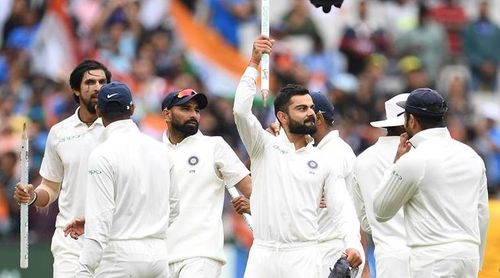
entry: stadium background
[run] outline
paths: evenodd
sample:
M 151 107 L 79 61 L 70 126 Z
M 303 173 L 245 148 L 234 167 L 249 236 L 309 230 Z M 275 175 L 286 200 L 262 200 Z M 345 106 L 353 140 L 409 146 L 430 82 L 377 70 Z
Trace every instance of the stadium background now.
M 203 112 L 200 128 L 207 135 L 222 135 L 246 162 L 248 158 L 236 132 L 232 116 L 232 99 L 239 77 L 246 65 L 253 40 L 259 33 L 259 0 L 1 0 L 0 6 L 0 277 L 51 277 L 52 259 L 49 246 L 58 206 L 39 211 L 31 210 L 30 226 L 31 232 L 30 269 L 22 272 L 18 267 L 18 207 L 12 200 L 13 187 L 19 179 L 18 156 L 21 124 L 28 121 L 31 144 L 31 164 L 30 181 L 36 185 L 40 179 L 38 172 L 49 127 L 73 113 L 76 106 L 67 83 L 69 72 L 83 58 L 94 58 L 104 62 L 113 71 L 113 79 L 125 82 L 133 89 L 137 109 L 134 118 L 144 132 L 158 139 L 165 125 L 159 116 L 161 98 L 171 90 L 190 87 L 209 96 L 211 105 Z M 470 145 L 485 159 L 488 172 L 490 196 L 490 224 L 485 265 L 480 277 L 500 277 L 500 205 L 498 198 L 500 179 L 500 101 L 499 92 L 500 0 L 429 0 L 425 1 L 403 0 L 346 0 L 342 8 L 325 14 L 305 0 L 272 0 L 271 5 L 271 35 L 278 40 L 272 55 L 271 92 L 290 82 L 302 83 L 312 90 L 326 94 L 336 106 L 336 127 L 357 154 L 375 142 L 382 131 L 368 126 L 370 121 L 383 118 L 383 102 L 391 96 L 422 86 L 434 87 L 447 98 L 450 108 L 447 121 L 453 137 Z M 241 220 L 226 202 L 224 217 L 228 263 L 224 269 L 224 278 L 242 277 L 251 235 Z M 274 119 L 271 107 L 263 107 L 259 98 L 254 109 L 265 126 Z

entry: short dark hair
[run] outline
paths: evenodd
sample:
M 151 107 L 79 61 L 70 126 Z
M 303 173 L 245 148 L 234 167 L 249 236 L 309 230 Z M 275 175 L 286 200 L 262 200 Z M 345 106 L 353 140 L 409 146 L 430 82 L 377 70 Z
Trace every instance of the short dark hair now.
M 105 118 L 110 121 L 115 121 L 130 118 L 131 114 L 130 110 L 125 110 L 120 103 L 116 102 L 111 102 L 107 104 L 107 108 L 111 111 L 100 111 L 102 117 Z
M 288 113 L 288 108 L 290 99 L 294 96 L 299 95 L 303 95 L 310 94 L 308 89 L 301 85 L 295 84 L 289 84 L 281 88 L 278 95 L 274 101 L 274 105 L 275 115 L 277 115 L 278 111 L 282 111 L 283 112 Z
M 407 118 L 410 114 L 414 116 L 418 123 L 419 123 L 422 130 L 427 130 L 425 129 L 444 127 L 445 123 L 444 116 L 425 116 L 413 114 L 414 113 L 405 112 Z
M 75 69 L 71 72 L 69 82 L 71 89 L 79 91 L 81 84 L 85 72 L 92 70 L 103 70 L 105 74 L 107 82 L 108 84 L 111 80 L 112 74 L 103 64 L 95 60 L 86 60 L 77 65 Z M 74 100 L 79 104 L 79 99 L 77 95 L 73 93 Z

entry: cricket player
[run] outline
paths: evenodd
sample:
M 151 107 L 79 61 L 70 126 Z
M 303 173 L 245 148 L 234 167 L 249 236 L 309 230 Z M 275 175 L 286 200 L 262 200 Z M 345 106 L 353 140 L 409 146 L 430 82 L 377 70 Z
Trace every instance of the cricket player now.
M 485 248 L 488 219 L 488 198 L 484 163 L 474 150 L 468 146 L 453 139 L 444 124 L 444 116 L 447 110 L 446 101 L 435 91 L 428 88 L 418 88 L 410 93 L 406 101 L 397 103 L 405 109 L 405 128 L 407 132 L 402 134 L 395 158 L 395 163 L 386 171 L 380 186 L 375 193 L 373 207 L 376 220 L 380 222 L 388 221 L 403 207 L 408 246 L 410 247 L 410 277 L 477 277 L 482 261 Z
M 406 234 L 403 215 L 403 209 L 400 209 L 391 220 L 381 223 L 377 221 L 373 210 L 374 192 L 378 188 L 384 174 L 384 171 L 392 165 L 400 140 L 400 135 L 405 132 L 404 127 L 404 110 L 395 103 L 406 100 L 409 94 L 398 94 L 385 102 L 386 119 L 369 123 L 375 127 L 387 129 L 387 136 L 380 136 L 376 143 L 367 149 L 356 158 L 354 169 L 355 182 L 353 184 L 353 199 L 362 227 L 364 231 L 371 234 L 375 245 L 375 250 L 376 274 L 380 277 L 392 277 L 396 278 L 403 277 L 410 277 L 409 268 L 409 249 L 406 244 Z
M 317 130 L 312 136 L 316 145 L 328 159 L 331 165 L 339 175 L 339 183 L 344 182 L 343 186 L 339 186 L 337 193 L 343 201 L 342 203 L 328 204 L 325 206 L 332 206 L 331 210 L 323 208 L 319 208 L 319 218 L 320 246 L 324 255 L 323 260 L 323 277 L 328 277 L 330 270 L 342 254 L 346 254 L 348 261 L 353 268 L 359 267 L 363 270 L 362 258 L 364 257 L 364 253 L 360 237 L 360 226 L 353 203 L 352 199 L 346 188 L 347 184 L 351 185 L 352 181 L 353 164 L 356 157 L 350 146 L 340 138 L 338 131 L 333 129 L 333 106 L 326 96 L 316 92 L 311 94 L 317 119 L 316 124 Z M 359 277 L 361 276 L 362 271 L 358 271 Z
M 101 87 L 98 99 L 98 113 L 102 118 L 105 129 L 100 139 L 102 142 L 90 154 L 88 164 L 88 184 L 85 208 L 85 235 L 83 249 L 79 260 L 80 266 L 78 277 L 168 277 L 166 236 L 168 226 L 178 213 L 178 193 L 175 186 L 171 183 L 171 170 L 173 165 L 166 147 L 161 143 L 142 133 L 131 119 L 134 109 L 130 90 L 124 83 L 113 82 Z
M 251 180 L 248 170 L 228 144 L 220 136 L 205 136 L 198 129 L 200 118 L 200 111 L 209 104 L 206 96 L 191 89 L 185 89 L 168 94 L 162 102 L 162 113 L 168 126 L 163 139 L 175 163 L 173 170 L 174 182 L 179 189 L 181 202 L 179 215 L 168 231 L 169 265 L 171 278 L 188 278 L 193 277 L 216 278 L 220 276 L 222 266 L 226 261 L 223 250 L 224 238 L 222 220 L 222 211 L 224 199 L 225 185 L 235 186 L 248 198 L 251 193 Z
M 74 114 L 68 118 L 54 125 L 49 132 L 40 171 L 42 182 L 34 189 L 33 185 L 17 185 L 14 194 L 14 199 L 19 203 L 28 203 L 38 207 L 47 207 L 58 199 L 59 212 L 55 224 L 56 228 L 52 239 L 51 250 L 54 258 L 53 269 L 53 277 L 74 277 L 78 269 L 78 260 L 82 247 L 82 241 L 64 237 L 63 227 L 74 218 L 83 215 L 86 190 L 87 174 L 87 162 L 89 153 L 97 144 L 97 140 L 104 129 L 101 119 L 97 116 L 95 108 L 98 93 L 102 85 L 109 83 L 111 79 L 111 73 L 103 64 L 93 60 L 86 60 L 81 63 L 72 71 L 69 81 L 75 100 L 79 105 Z
M 233 112 L 238 131 L 251 159 L 252 186 L 252 195 L 250 199 L 254 224 L 254 240 L 250 252 L 245 273 L 246 278 L 264 277 L 311 278 L 321 277 L 321 268 L 322 258 L 318 246 L 318 206 L 323 192 L 329 204 L 341 203 L 340 197 L 334 194 L 336 186 L 344 186 L 343 182 L 337 185 L 337 176 L 329 165 L 321 151 L 313 146 L 313 140 L 308 135 L 315 132 L 316 117 L 313 109 L 314 105 L 307 89 L 298 85 L 288 85 L 282 88 L 274 102 L 276 116 L 283 129 L 277 137 L 265 131 L 251 110 L 256 88 L 257 69 L 263 53 L 271 53 L 273 40 L 261 35 L 254 43 L 251 60 L 241 79 L 236 92 Z

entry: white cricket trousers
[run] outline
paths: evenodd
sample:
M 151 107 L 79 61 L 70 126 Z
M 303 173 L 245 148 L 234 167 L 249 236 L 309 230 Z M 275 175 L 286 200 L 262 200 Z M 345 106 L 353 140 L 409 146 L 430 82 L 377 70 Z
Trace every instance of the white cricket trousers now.
M 410 277 L 410 266 L 409 268 L 410 253 L 409 248 L 404 248 L 404 251 L 387 251 L 387 253 L 375 254 L 376 268 L 376 272 L 378 277 L 396 278 L 405 277 Z
M 56 229 L 52 238 L 51 249 L 52 254 L 54 259 L 53 266 L 53 278 L 63 278 L 76 277 L 76 274 L 79 268 L 79 256 L 83 248 L 83 239 L 79 238 L 77 241 L 69 236 L 67 237 L 64 236 L 63 228 L 56 228 Z
M 317 242 L 310 242 L 286 244 L 273 243 L 263 242 L 255 239 L 250 250 L 244 277 L 249 278 L 320 278 L 322 258 Z
M 477 244 L 466 242 L 453 242 L 453 243 L 411 248 L 410 259 L 410 277 L 415 278 L 436 278 L 440 277 L 467 278 L 477 277 L 479 269 L 479 248 Z
M 94 278 L 120 278 L 124 277 L 145 278 L 168 278 L 167 251 L 166 240 L 162 239 L 157 239 L 147 238 L 149 239 L 131 240 L 117 240 L 109 241 L 107 246 L 105 247 L 102 259 L 96 270 Z
M 334 269 L 333 268 L 338 259 L 340 259 L 341 255 L 342 255 L 346 248 L 345 248 L 343 240 L 337 239 L 331 239 L 331 240 L 320 242 L 319 245 L 321 252 L 323 256 L 322 265 L 322 272 L 321 277 L 328 277 L 330 273 L 330 268 Z M 355 277 L 361 277 L 362 272 L 365 262 L 365 258 L 364 251 L 360 243 L 359 247 L 355 249 L 358 250 L 363 261 L 361 265 L 358 268 L 358 273 Z M 384 277 L 383 275 L 379 277 Z
M 187 259 L 180 261 L 174 262 L 169 264 L 170 278 L 191 278 L 195 277 L 212 278 L 219 278 L 221 273 L 222 262 L 210 258 L 202 257 L 197 257 L 193 258 Z

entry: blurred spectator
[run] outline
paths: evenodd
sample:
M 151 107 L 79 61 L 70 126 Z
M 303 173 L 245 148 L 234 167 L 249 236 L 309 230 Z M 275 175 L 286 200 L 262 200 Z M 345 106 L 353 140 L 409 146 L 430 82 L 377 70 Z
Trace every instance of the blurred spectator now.
M 132 67 L 131 63 L 135 55 L 139 37 L 142 31 L 138 20 L 139 2 L 122 0 L 110 0 L 104 7 L 100 17 L 93 29 L 92 34 L 97 37 L 98 47 L 98 59 L 109 65 L 110 69 L 115 70 L 119 73 L 125 74 L 130 72 Z
M 12 224 L 16 223 L 17 215 L 17 205 L 9 197 L 13 195 L 15 184 L 17 183 L 18 177 L 16 172 L 16 168 L 18 157 L 16 153 L 12 151 L 8 151 L 0 154 L 0 235 L 4 234 L 10 229 Z
M 419 57 L 422 63 L 423 68 L 427 71 L 430 81 L 434 82 L 439 70 L 444 64 L 447 59 L 448 51 L 447 53 L 446 41 L 442 39 L 447 37 L 443 28 L 432 20 L 428 9 L 423 3 L 419 7 L 418 25 L 413 29 L 403 33 L 395 40 L 395 46 L 400 57 L 411 55 Z
M 158 100 L 163 98 L 167 93 L 167 85 L 165 79 L 161 78 L 155 74 L 155 68 L 152 60 L 143 57 L 139 57 L 133 61 L 132 68 L 131 80 L 128 85 L 133 93 L 134 104 L 135 108 L 133 118 L 134 120 L 138 121 L 148 114 L 152 113 L 157 114 L 160 106 L 159 105 Z
M 3 27 L 2 40 L 4 44 L 12 31 L 15 28 L 23 25 L 24 18 L 24 14 L 29 12 L 29 4 L 28 0 L 11 0 L 11 7 L 10 14 L 7 13 L 8 16 L 5 22 L 0 22 L 4 24 Z
M 390 40 L 386 35 L 385 31 L 368 19 L 368 3 L 364 0 L 360 0 L 358 8 L 358 17 L 357 22 L 355 22 L 345 29 L 340 44 L 340 50 L 347 56 L 347 70 L 348 72 L 357 76 L 363 71 L 370 55 L 374 53 L 378 53 L 389 54 L 391 45 Z
M 330 50 L 326 50 L 320 37 L 313 37 L 313 48 L 311 53 L 299 58 L 299 62 L 304 65 L 305 69 L 309 72 L 309 81 L 307 85 L 308 89 L 314 91 L 320 91 L 325 92 L 327 82 L 335 79 L 337 75 L 345 71 L 346 67 L 346 63 L 345 58 L 342 53 L 334 49 Z
M 384 29 L 391 35 L 393 39 L 397 39 L 399 35 L 405 32 L 409 31 L 413 29 L 417 26 L 418 22 L 418 1 L 414 0 L 394 0 L 390 1 L 385 1 L 386 5 L 384 11 L 386 12 L 380 16 L 384 23 Z
M 481 1 L 479 17 L 468 25 L 463 32 L 464 54 L 469 64 L 472 75 L 472 90 L 491 91 L 496 90 L 497 84 L 497 74 L 500 61 L 500 56 L 498 50 L 500 43 L 500 27 L 491 21 L 489 17 L 489 8 L 488 1 Z
M 405 88 L 402 92 L 410 92 L 417 88 L 429 87 L 429 81 L 428 74 L 419 58 L 415 56 L 405 56 L 399 61 L 398 65 L 399 69 L 403 75 L 404 80 L 405 84 Z
M 476 129 L 478 136 L 475 145 L 478 151 L 483 157 L 487 168 L 488 188 L 490 196 L 494 196 L 500 192 L 500 128 L 498 125 L 500 121 L 500 108 L 497 104 L 491 103 L 487 103 L 482 106 L 480 114 L 480 121 Z
M 254 14 L 254 6 L 252 0 L 206 0 L 209 11 L 207 22 L 233 47 L 238 48 L 240 41 L 238 32 L 241 22 L 250 19 Z
M 443 0 L 443 3 L 437 6 L 432 8 L 430 12 L 433 19 L 437 22 L 443 25 L 446 30 L 447 34 L 448 44 L 448 49 L 451 55 L 455 56 L 453 57 L 461 56 L 462 52 L 462 43 L 460 34 L 463 28 L 468 21 L 468 19 L 462 6 L 459 5 L 458 0 Z

